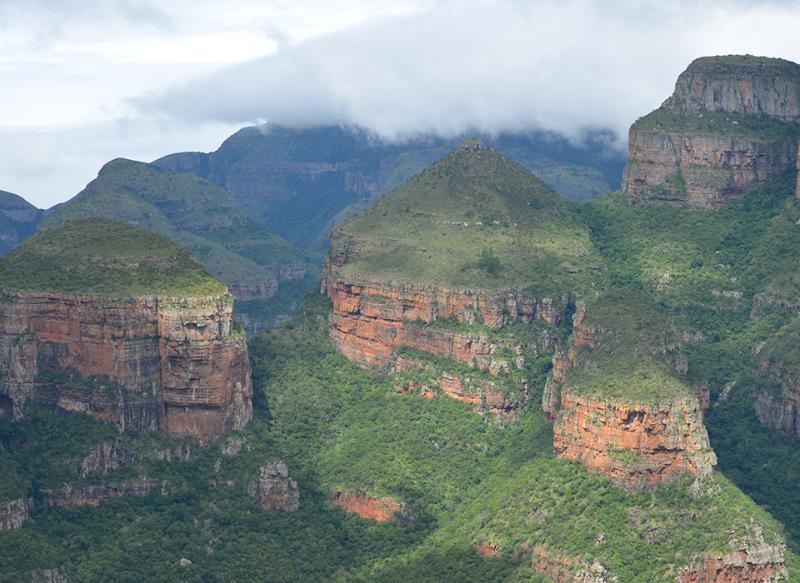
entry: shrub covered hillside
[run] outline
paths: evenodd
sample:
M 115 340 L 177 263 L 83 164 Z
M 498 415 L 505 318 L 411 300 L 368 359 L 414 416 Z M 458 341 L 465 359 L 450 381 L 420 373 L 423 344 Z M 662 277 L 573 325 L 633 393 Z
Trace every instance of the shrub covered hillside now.
M 285 329 L 260 335 L 251 344 L 256 392 L 254 421 L 245 429 L 207 447 L 144 434 L 122 434 L 83 416 L 60 417 L 41 411 L 16 424 L 2 421 L 0 437 L 5 448 L 4 468 L 16 468 L 3 489 L 23 490 L 34 499 L 30 518 L 20 530 L 0 534 L 0 571 L 8 581 L 27 581 L 36 569 L 60 570 L 73 582 L 109 578 L 119 581 L 547 581 L 551 571 L 590 569 L 589 556 L 622 581 L 671 581 L 680 568 L 708 552 L 726 552 L 731 529 L 746 537 L 751 519 L 758 520 L 766 543 L 780 536 L 781 528 L 720 475 L 712 479 L 713 496 L 691 497 L 684 483 L 634 495 L 627 494 L 601 475 L 587 473 L 578 463 L 553 458 L 551 429 L 536 406 L 508 426 L 489 423 L 469 406 L 447 398 L 424 399 L 416 395 L 396 392 L 389 379 L 358 369 L 335 351 L 325 332 L 328 302 L 312 293 L 301 314 Z M 280 458 L 300 485 L 300 509 L 296 512 L 261 510 L 247 489 L 258 477 L 258 467 Z M 60 507 L 46 505 L 47 493 L 69 484 L 75 490 L 90 484 L 120 484 L 145 477 L 156 484 L 146 495 L 107 499 L 97 506 Z M 403 518 L 385 522 L 365 520 L 331 506 L 330 493 L 343 491 L 393 499 L 403 505 Z M 105 443 L 113 448 L 119 466 L 93 469 L 86 460 Z M 797 569 L 795 554 L 785 554 L 790 573 Z

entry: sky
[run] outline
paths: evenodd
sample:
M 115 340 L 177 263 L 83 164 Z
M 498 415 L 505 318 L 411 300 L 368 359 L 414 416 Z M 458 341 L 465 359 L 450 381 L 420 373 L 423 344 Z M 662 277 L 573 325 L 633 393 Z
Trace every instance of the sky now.
M 493 133 L 542 129 L 558 131 L 578 143 L 588 129 L 611 129 L 618 137 L 617 147 L 624 148 L 627 128 L 637 118 L 657 107 L 672 91 L 676 77 L 693 58 L 705 55 L 743 53 L 781 57 L 800 62 L 800 0 L 745 1 L 733 0 L 365 0 L 0 0 L 0 189 L 16 192 L 43 209 L 71 197 L 91 181 L 105 162 L 119 156 L 148 161 L 178 150 L 211 151 L 241 126 L 267 122 L 298 127 L 333 124 L 361 126 L 387 141 L 401 141 L 423 134 L 454 135 L 471 131 Z

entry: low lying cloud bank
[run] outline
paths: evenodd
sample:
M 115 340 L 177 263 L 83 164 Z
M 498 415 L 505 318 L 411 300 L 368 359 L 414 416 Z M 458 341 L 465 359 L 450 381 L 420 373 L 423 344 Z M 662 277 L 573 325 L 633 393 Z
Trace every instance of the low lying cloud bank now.
M 692 1 L 661 2 L 626 0 L 494 1 L 449 1 L 410 16 L 385 19 L 281 49 L 277 54 L 230 67 L 203 79 L 134 101 L 142 112 L 193 122 L 256 123 L 266 121 L 296 127 L 330 124 L 355 125 L 388 140 L 403 140 L 423 134 L 450 136 L 469 131 L 492 133 L 540 129 L 556 131 L 576 139 L 592 128 L 610 128 L 623 140 L 630 122 L 656 107 L 672 90 L 675 78 L 693 58 L 707 54 L 738 53 L 764 54 L 798 60 L 800 53 L 795 38 L 800 25 L 798 2 Z

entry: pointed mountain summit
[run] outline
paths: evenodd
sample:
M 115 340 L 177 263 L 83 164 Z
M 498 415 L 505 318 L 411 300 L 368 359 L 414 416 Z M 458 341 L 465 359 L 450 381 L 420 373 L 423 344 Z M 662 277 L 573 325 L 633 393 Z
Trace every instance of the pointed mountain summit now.
M 329 268 L 351 281 L 399 281 L 421 285 L 491 289 L 527 286 L 559 297 L 568 289 L 575 289 L 595 278 L 600 265 L 588 234 L 567 205 L 551 188 L 513 160 L 491 149 L 477 138 L 467 138 L 454 151 L 334 230 Z

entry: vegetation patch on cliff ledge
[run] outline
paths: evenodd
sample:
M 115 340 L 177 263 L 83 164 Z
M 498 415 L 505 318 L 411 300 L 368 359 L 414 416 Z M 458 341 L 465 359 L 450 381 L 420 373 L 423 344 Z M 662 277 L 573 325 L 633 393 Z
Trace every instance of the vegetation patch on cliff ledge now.
M 0 261 L 0 288 L 5 291 L 92 294 L 122 296 L 159 295 L 182 296 L 220 295 L 227 293 L 225 286 L 206 272 L 192 257 L 190 253 L 164 237 L 143 229 L 118 221 L 106 219 L 82 219 L 43 231 L 30 238 Z
M 619 289 L 610 291 L 597 298 L 591 300 L 579 325 L 583 342 L 573 342 L 574 357 L 577 367 L 569 369 L 567 382 L 572 392 L 646 402 L 657 402 L 689 395 L 689 389 L 678 377 L 685 372 L 686 360 L 681 354 L 677 331 L 668 317 L 661 312 L 655 303 L 632 291 Z

